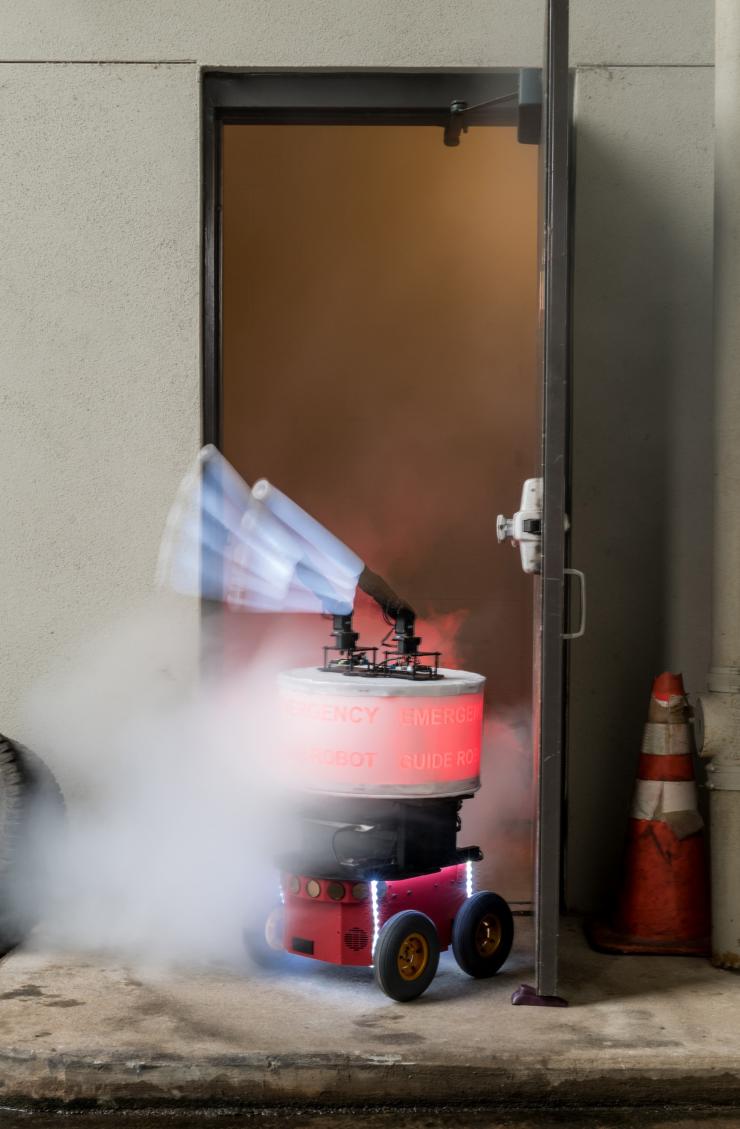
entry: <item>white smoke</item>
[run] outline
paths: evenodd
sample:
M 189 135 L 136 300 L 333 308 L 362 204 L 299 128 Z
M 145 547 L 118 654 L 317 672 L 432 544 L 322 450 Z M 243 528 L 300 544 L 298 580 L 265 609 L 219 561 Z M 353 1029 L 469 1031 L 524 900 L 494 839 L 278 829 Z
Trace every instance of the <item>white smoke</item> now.
M 532 710 L 530 702 L 519 707 L 500 709 L 489 701 L 484 720 L 481 765 L 482 788 L 473 799 L 465 802 L 462 811 L 462 833 L 458 837 L 459 842 L 481 844 L 485 858 L 476 867 L 476 886 L 494 889 L 513 903 L 530 903 L 533 898 L 533 824 L 535 805 L 533 773 L 532 730 Z
M 35 853 L 44 859 L 45 937 L 53 944 L 78 949 L 110 949 L 141 960 L 241 959 L 243 930 L 258 930 L 279 898 L 276 857 L 292 847 L 288 783 L 279 777 L 276 750 L 276 677 L 280 668 L 296 666 L 304 638 L 312 638 L 305 660 L 315 662 L 326 627 L 318 616 L 277 616 L 272 630 L 256 629 L 254 616 L 232 617 L 225 611 L 198 624 L 196 603 L 172 595 L 204 596 L 243 611 L 348 613 L 352 608 L 362 560 L 265 479 L 251 489 L 213 447 L 205 447 L 182 484 L 167 521 L 159 559 L 160 590 L 139 612 L 88 642 L 72 660 L 40 682 L 28 702 L 23 737 L 56 773 L 67 800 L 69 817 L 62 837 L 56 817 L 34 825 Z M 230 621 L 262 641 L 248 649 L 250 661 L 235 663 L 222 628 Z
M 56 823 L 50 826 L 43 942 L 79 950 L 113 950 L 139 961 L 242 960 L 242 929 L 257 926 L 279 898 L 275 856 L 285 849 L 285 794 L 275 773 L 273 699 L 276 671 L 294 658 L 296 644 L 289 630 L 263 644 L 248 666 L 210 678 L 197 676 L 198 640 L 191 604 L 158 596 L 133 616 L 88 643 L 72 662 L 40 682 L 29 701 L 24 737 L 57 775 L 68 804 L 67 826 L 60 840 Z M 201 648 L 222 651 L 217 627 L 202 629 Z
M 27 704 L 23 738 L 56 773 L 67 801 L 69 819 L 61 836 L 56 818 L 41 830 L 40 852 L 45 861 L 43 942 L 76 950 L 113 951 L 139 962 L 243 961 L 243 930 L 259 931 L 279 897 L 277 858 L 292 849 L 291 782 L 280 777 L 277 749 L 277 675 L 279 670 L 317 661 L 327 626 L 318 615 L 234 616 L 225 611 L 199 623 L 196 603 L 161 590 L 133 616 L 108 628 L 37 685 Z M 344 612 L 352 608 L 362 560 L 264 480 L 251 490 L 213 449 L 204 449 L 192 474 L 184 482 L 168 522 L 160 562 L 160 582 L 182 593 L 218 597 L 243 610 Z M 484 871 L 504 883 L 516 849 L 528 870 L 531 791 L 529 735 L 520 718 L 509 716 L 488 724 L 484 796 L 465 805 L 465 841 L 496 841 Z M 236 626 L 253 640 L 248 661 L 235 662 L 229 636 Z M 448 622 L 442 631 L 450 645 L 454 627 Z

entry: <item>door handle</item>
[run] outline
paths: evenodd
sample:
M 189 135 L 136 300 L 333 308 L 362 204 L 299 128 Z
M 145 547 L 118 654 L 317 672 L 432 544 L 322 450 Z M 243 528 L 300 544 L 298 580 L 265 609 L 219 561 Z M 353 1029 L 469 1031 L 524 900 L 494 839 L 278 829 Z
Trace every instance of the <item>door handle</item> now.
M 580 638 L 585 634 L 586 628 L 587 611 L 586 596 L 586 578 L 584 573 L 580 570 L 573 568 L 564 568 L 564 574 L 577 577 L 579 582 L 580 596 L 580 615 L 579 626 L 577 630 L 572 632 L 563 633 L 561 637 L 565 640 L 572 640 Z

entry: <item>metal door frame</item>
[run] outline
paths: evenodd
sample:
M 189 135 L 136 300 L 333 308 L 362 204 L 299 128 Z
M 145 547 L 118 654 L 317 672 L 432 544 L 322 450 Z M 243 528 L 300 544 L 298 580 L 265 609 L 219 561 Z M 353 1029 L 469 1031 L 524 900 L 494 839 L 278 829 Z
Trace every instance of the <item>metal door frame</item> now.
M 563 612 L 564 523 L 568 468 L 568 134 L 570 129 L 567 0 L 548 0 L 543 143 L 544 193 L 544 277 L 542 343 L 544 386 L 542 460 L 544 481 L 543 572 L 537 594 L 542 619 L 539 640 L 539 692 L 534 703 L 535 716 L 539 702 L 535 899 L 535 961 L 538 993 L 553 994 L 556 986 L 561 885 L 564 703 Z M 462 101 L 473 107 L 490 99 L 497 100 L 472 114 L 469 125 L 517 125 L 519 114 L 516 92 L 519 68 L 488 70 L 378 72 L 368 71 L 338 72 L 203 71 L 202 80 L 203 265 L 202 270 L 202 442 L 221 446 L 222 387 L 221 382 L 221 185 L 222 129 L 225 124 L 339 124 L 448 125 L 451 102 Z
M 540 703 L 539 730 L 536 743 L 538 789 L 535 868 L 535 955 L 536 989 L 539 996 L 555 996 L 558 978 L 559 925 L 562 897 L 564 805 L 564 758 L 566 715 L 566 658 L 563 638 L 565 615 L 566 516 L 569 497 L 570 351 L 570 172 L 571 82 L 569 68 L 569 0 L 547 0 L 543 78 L 542 221 L 542 316 L 541 337 L 543 385 L 542 447 L 543 500 L 542 567 L 536 594 L 540 609 L 541 636 L 536 647 L 535 676 L 540 684 L 534 700 Z

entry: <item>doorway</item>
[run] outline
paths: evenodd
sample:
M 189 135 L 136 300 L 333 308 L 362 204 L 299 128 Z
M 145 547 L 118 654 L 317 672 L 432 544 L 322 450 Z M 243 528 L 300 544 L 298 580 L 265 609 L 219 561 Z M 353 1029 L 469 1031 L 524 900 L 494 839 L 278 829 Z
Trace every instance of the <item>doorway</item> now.
M 463 807 L 463 839 L 483 848 L 478 881 L 525 909 L 533 897 L 532 586 L 510 551 L 496 545 L 495 514 L 517 496 L 523 479 L 538 473 L 541 378 L 538 366 L 538 148 L 517 142 L 516 118 L 503 102 L 471 125 L 456 147 L 445 144 L 445 121 L 418 108 L 430 76 L 373 76 L 394 83 L 399 111 L 287 110 L 272 87 L 272 108 L 226 115 L 220 131 L 217 158 L 220 202 L 218 316 L 218 397 L 212 425 L 224 454 L 249 483 L 265 475 L 335 532 L 415 606 L 424 643 L 442 649 L 444 663 L 482 672 L 488 680 L 482 791 Z M 426 97 L 439 108 L 447 94 L 486 77 L 445 75 Z M 376 643 L 386 628 L 369 608 L 360 610 L 359 625 L 365 641 Z M 316 624 L 295 664 L 313 662 L 328 627 Z M 488 76 L 497 99 L 517 85 L 516 74 Z M 417 81 L 416 112 L 409 115 L 397 91 Z M 228 634 L 243 635 L 242 617 L 235 617 Z M 466 101 L 485 101 L 479 84 Z

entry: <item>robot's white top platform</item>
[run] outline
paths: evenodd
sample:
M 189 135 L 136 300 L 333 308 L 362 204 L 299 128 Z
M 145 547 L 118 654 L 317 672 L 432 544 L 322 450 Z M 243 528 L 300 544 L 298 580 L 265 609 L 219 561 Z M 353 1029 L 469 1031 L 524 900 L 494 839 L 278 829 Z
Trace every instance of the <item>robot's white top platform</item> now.
M 433 698 L 481 693 L 486 681 L 483 675 L 466 671 L 440 668 L 441 678 L 429 680 L 392 677 L 352 675 L 306 667 L 286 671 L 279 674 L 279 684 L 284 689 L 299 690 L 305 693 L 329 693 L 333 695 L 385 697 L 426 697 Z

